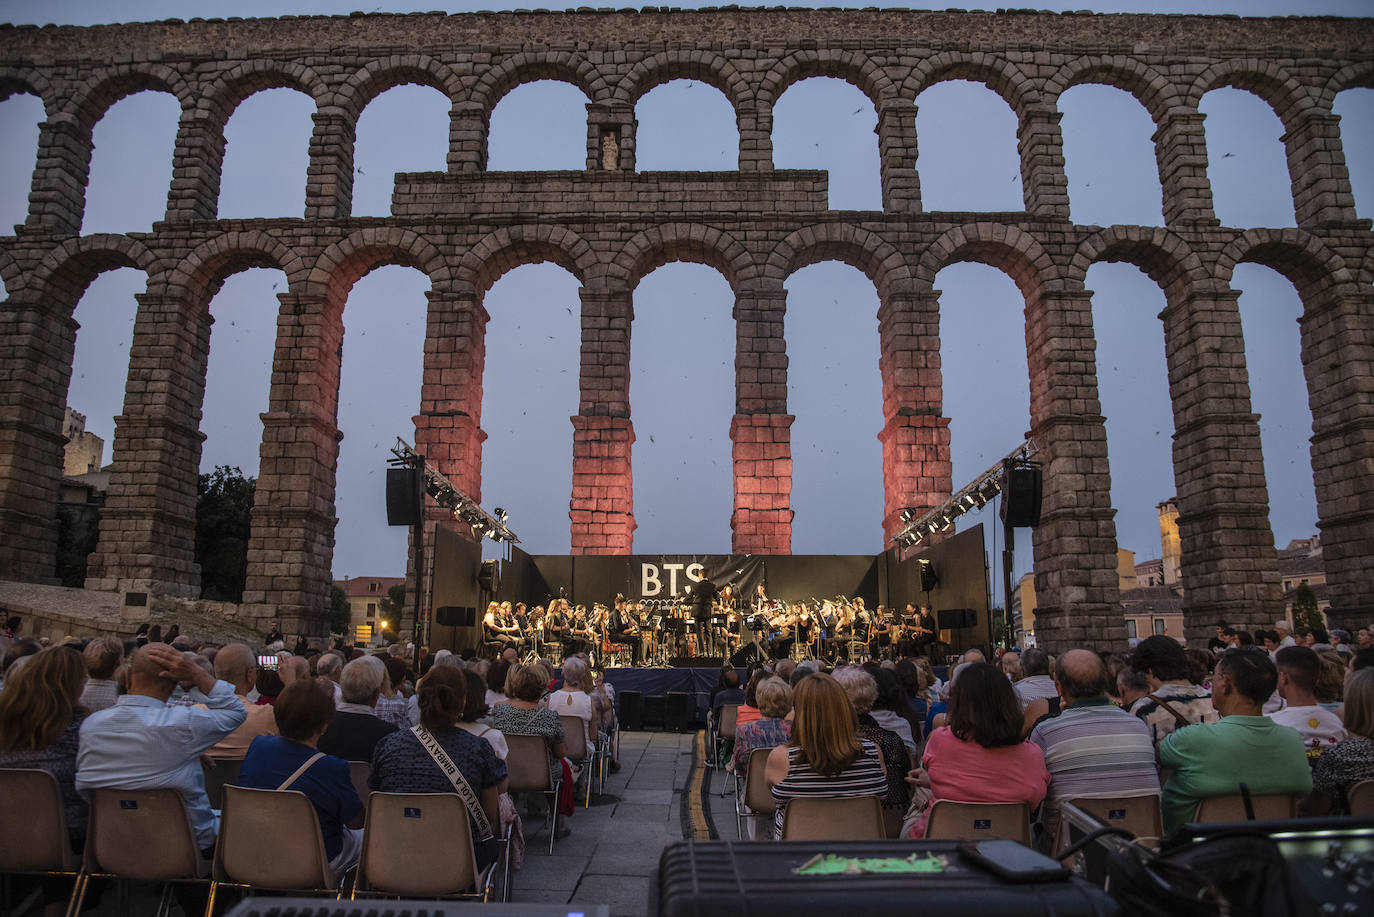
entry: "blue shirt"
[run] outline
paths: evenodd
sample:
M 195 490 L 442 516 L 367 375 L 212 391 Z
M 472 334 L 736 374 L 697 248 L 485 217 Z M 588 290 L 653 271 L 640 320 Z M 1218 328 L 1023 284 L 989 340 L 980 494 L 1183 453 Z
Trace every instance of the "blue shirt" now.
M 140 695 L 121 695 L 114 706 L 90 715 L 81 726 L 75 782 L 76 789 L 87 796 L 90 789 L 107 787 L 135 790 L 170 788 L 180 792 L 198 845 L 203 849 L 214 846 L 218 829 L 218 816 L 209 803 L 199 756 L 245 722 L 247 712 L 229 682 L 217 681 L 208 695 L 192 690 L 193 702 L 205 704 L 204 709 L 190 706 L 170 706 L 154 698 Z
M 327 856 L 332 861 L 341 851 L 343 826 L 362 811 L 362 803 L 352 782 L 348 762 L 332 755 L 326 755 L 315 762 L 286 789 L 299 791 L 308 797 L 316 809 Z M 253 739 L 240 768 L 236 785 L 248 788 L 275 790 L 317 751 L 313 748 L 278 736 L 258 736 Z

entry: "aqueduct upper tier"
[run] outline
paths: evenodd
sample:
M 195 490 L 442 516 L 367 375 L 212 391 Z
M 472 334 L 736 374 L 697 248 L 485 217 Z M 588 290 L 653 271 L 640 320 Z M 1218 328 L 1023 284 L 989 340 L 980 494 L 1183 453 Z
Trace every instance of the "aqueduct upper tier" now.
M 333 547 L 339 353 L 344 302 L 354 281 L 380 264 L 410 264 L 431 278 L 423 383 L 414 434 L 418 448 L 471 494 L 480 495 L 484 293 L 505 270 L 533 261 L 557 261 L 582 283 L 581 401 L 574 423 L 572 538 L 574 552 L 628 553 L 634 533 L 628 359 L 633 289 L 640 276 L 670 260 L 704 261 L 724 273 L 736 297 L 733 550 L 787 553 L 792 519 L 784 280 L 800 266 L 835 259 L 863 269 L 878 289 L 886 532 L 896 531 L 901 508 L 937 506 L 951 491 L 948 420 L 943 410 L 936 272 L 954 261 L 981 261 L 1008 272 L 1025 297 L 1033 433 L 1045 464 L 1044 514 L 1034 537 L 1039 636 L 1050 646 L 1122 644 L 1109 473 L 1086 270 L 1097 261 L 1131 261 L 1162 287 L 1189 636 L 1218 618 L 1254 627 L 1282 611 L 1257 417 L 1252 410 L 1232 272 L 1237 262 L 1263 262 L 1290 278 L 1303 298 L 1302 351 L 1314 421 L 1311 454 L 1334 619 L 1369 622 L 1374 609 L 1374 234 L 1356 215 L 1332 99 L 1345 88 L 1374 86 L 1374 20 L 773 9 L 649 10 L 347 16 L 0 29 L 0 97 L 31 92 L 45 108 L 27 222 L 0 242 L 0 271 L 7 293 L 0 325 L 0 577 L 41 580 L 52 576 L 64 406 L 73 357 L 75 305 L 97 273 L 122 265 L 144 270 L 122 414 L 117 418 L 110 489 L 88 586 L 195 595 L 194 513 L 210 320 L 207 303 L 229 274 L 272 265 L 285 273 L 249 558 L 248 606 L 309 632 L 322 626 Z M 988 215 L 922 210 L 914 100 L 923 89 L 950 78 L 981 81 L 1017 114 L 1024 211 Z M 1152 116 L 1165 226 L 1093 227 L 1070 222 L 1057 98 L 1079 83 L 1103 83 L 1128 91 Z M 80 235 L 94 126 L 119 98 L 148 89 L 173 93 L 182 109 L 165 218 L 146 233 Z M 789 84 L 811 76 L 840 77 L 865 92 L 877 111 L 882 211 L 829 211 L 824 173 L 773 169 L 772 106 Z M 316 103 L 302 219 L 218 219 L 225 122 L 244 98 L 276 86 L 303 91 Z M 1296 228 L 1221 227 L 1213 211 L 1199 98 L 1224 85 L 1260 95 L 1282 119 L 1291 186 Z M 432 86 L 452 100 L 446 172 L 398 176 L 391 217 L 351 218 L 355 129 L 365 105 L 384 90 L 407 82 Z M 635 103 L 654 86 L 680 77 L 708 82 L 731 102 L 739 133 L 737 172 L 636 172 Z M 489 114 L 511 88 L 540 78 L 572 82 L 589 98 L 584 172 L 488 173 Z

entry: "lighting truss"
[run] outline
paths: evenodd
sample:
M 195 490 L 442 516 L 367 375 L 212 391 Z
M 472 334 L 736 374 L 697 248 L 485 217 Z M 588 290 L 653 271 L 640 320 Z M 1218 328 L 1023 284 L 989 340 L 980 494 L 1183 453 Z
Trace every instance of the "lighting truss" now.
M 914 546 L 932 534 L 950 530 L 957 517 L 973 510 L 982 508 L 1001 491 L 1006 467 L 1027 464 L 1037 452 L 1034 440 L 1028 439 L 965 486 L 951 495 L 945 502 L 926 511 L 917 518 L 920 509 L 911 507 L 901 510 L 900 518 L 907 525 L 892 538 L 897 545 Z
M 408 443 L 398 436 L 395 446 L 390 450 L 395 457 L 391 463 L 422 468 L 424 490 L 441 506 L 449 510 L 455 519 L 465 523 L 480 537 L 485 536 L 498 543 L 519 543 L 518 537 L 505 525 L 504 521 L 488 513 L 477 503 L 467 496 L 443 474 L 418 455 Z

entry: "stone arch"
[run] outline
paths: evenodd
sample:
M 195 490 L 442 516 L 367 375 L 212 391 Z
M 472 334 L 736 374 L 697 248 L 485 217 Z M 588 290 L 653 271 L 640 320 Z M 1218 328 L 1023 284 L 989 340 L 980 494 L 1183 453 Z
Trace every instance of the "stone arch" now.
M 660 266 L 677 261 L 704 264 L 720 272 L 736 295 L 760 272 L 752 253 L 730 233 L 714 227 L 691 223 L 663 225 L 642 231 L 629 240 L 611 265 L 611 274 L 628 291 L 633 292 L 644 277 Z
M 1044 94 L 1046 103 L 1057 108 L 1059 97 L 1070 88 L 1085 84 L 1100 84 L 1120 89 L 1130 94 L 1147 110 L 1156 123 L 1160 123 L 1169 110 L 1184 102 L 1179 87 L 1150 65 L 1130 56 L 1085 55 L 1067 62 L 1045 83 Z
M 1354 286 L 1356 279 L 1343 259 L 1319 238 L 1300 229 L 1252 229 L 1240 235 L 1224 248 L 1217 261 L 1216 271 L 1218 280 L 1230 284 L 1236 264 L 1245 262 L 1261 264 L 1275 270 L 1293 283 L 1303 303 L 1305 310 L 1309 310 L 1329 293 L 1341 287 Z
M 1344 66 L 1329 78 L 1321 93 L 1321 103 L 1328 109 L 1334 104 L 1335 98 L 1343 90 L 1355 88 L 1374 88 L 1374 61 L 1365 61 Z
M 1275 111 L 1286 130 L 1291 130 L 1314 105 L 1312 89 L 1301 83 L 1277 64 L 1256 57 L 1229 60 L 1212 65 L 1194 80 L 1187 94 L 1187 103 L 1194 111 L 1198 108 L 1204 95 L 1212 89 L 1230 87 L 1249 91 L 1261 98 Z
M 0 281 L 3 285 L 6 295 L 12 295 L 20 286 L 22 279 L 22 272 L 17 262 L 5 249 L 0 249 Z
M 176 98 L 184 111 L 196 104 L 196 93 L 186 80 L 176 71 L 166 65 L 141 64 L 103 69 L 76 90 L 64 110 L 84 132 L 90 132 L 112 105 L 128 96 L 146 90 L 165 92 Z
M 722 93 L 737 112 L 752 95 L 749 83 L 732 62 L 717 54 L 702 50 L 671 50 L 642 58 L 616 86 L 614 97 L 633 106 L 647 93 L 658 86 L 676 79 L 695 79 L 712 86 Z
M 584 285 L 597 266 L 597 258 L 589 243 L 571 229 L 544 224 L 530 226 L 506 227 L 489 234 L 473 245 L 464 255 L 455 272 L 458 285 L 469 285 L 483 297 L 497 281 L 508 272 L 520 266 L 545 262 L 552 262 L 572 274 Z
M 1123 262 L 1133 264 L 1149 276 L 1165 293 L 1167 302 L 1180 301 L 1190 287 L 1206 284 L 1211 278 L 1198 255 L 1187 242 L 1168 229 L 1157 227 L 1123 226 L 1118 225 L 1103 229 L 1089 236 L 1080 243 L 1065 274 L 1066 280 L 1079 285 L 1085 284 L 1089 268 L 1096 262 Z
M 993 55 L 946 51 L 922 60 L 911 72 L 901 88 L 903 97 L 915 99 L 924 90 L 941 82 L 963 79 L 981 83 L 1003 98 L 1020 119 L 1026 107 L 1041 102 L 1041 92 L 1024 72 L 1013 62 Z
M 186 291 L 202 307 L 206 306 L 229 276 L 247 269 L 262 267 L 280 269 L 287 277 L 288 286 L 293 288 L 304 282 L 308 274 L 308 267 L 304 259 L 286 243 L 260 230 L 228 232 L 205 241 L 180 260 L 169 275 L 169 283 Z
M 830 77 L 840 79 L 858 88 L 878 107 L 882 102 L 898 98 L 901 93 L 899 88 L 882 68 L 868 56 L 857 52 L 823 53 L 815 50 L 799 50 L 791 53 L 779 60 L 764 76 L 758 91 L 759 100 L 772 105 L 794 84 L 810 77 Z
M 320 293 L 341 304 L 355 283 L 373 269 L 391 263 L 415 268 L 426 274 L 436 288 L 451 281 L 451 271 L 440 250 L 435 244 L 414 231 L 391 227 L 370 227 L 357 231 L 328 247 L 319 257 L 308 275 L 307 284 L 311 291 Z
M 42 295 L 52 296 L 69 318 L 82 295 L 96 276 L 108 270 L 130 267 L 143 271 L 149 277 L 149 289 L 165 266 L 152 251 L 140 241 L 125 235 L 113 234 L 93 234 L 68 240 L 49 252 L 33 274 L 32 287 Z
M 266 59 L 255 59 L 238 65 L 214 81 L 203 93 L 217 112 L 221 127 L 227 122 L 239 104 L 256 93 L 271 89 L 286 88 L 302 92 L 315 101 L 317 106 L 328 97 L 328 88 L 324 80 L 309 66 Z
M 1030 298 L 1052 284 L 1064 281 L 1063 271 L 1034 236 L 1016 227 L 994 222 L 977 222 L 951 228 L 928 246 L 918 265 L 916 280 L 927 288 L 933 287 L 936 274 L 943 268 L 953 263 L 966 262 L 983 263 L 1001 270 L 1011 278 L 1025 297 Z
M 60 106 L 56 90 L 46 76 L 41 71 L 25 67 L 0 67 L 0 101 L 4 101 L 16 94 L 27 94 L 35 96 L 43 102 L 46 117 L 53 117 L 58 111 Z
M 827 223 L 802 228 L 790 234 L 773 248 L 768 256 L 765 271 L 766 276 L 780 287 L 795 271 L 815 263 L 832 260 L 842 262 L 863 272 L 874 285 L 881 301 L 891 294 L 911 288 L 912 278 L 906 260 L 897 248 L 877 234 L 851 224 Z
M 410 84 L 426 86 L 437 90 L 455 102 L 463 96 L 462 78 L 448 65 L 428 55 L 396 55 L 371 62 L 353 74 L 333 95 L 328 107 L 338 108 L 351 122 L 356 122 L 366 108 L 376 97 L 397 86 Z
M 487 118 L 505 95 L 524 83 L 547 79 L 570 83 L 580 89 L 591 103 L 604 101 L 612 92 L 604 77 L 586 57 L 570 51 L 559 51 L 548 53 L 522 52 L 505 58 L 498 64 L 484 71 L 479 81 L 470 92 L 470 99 L 477 103 Z

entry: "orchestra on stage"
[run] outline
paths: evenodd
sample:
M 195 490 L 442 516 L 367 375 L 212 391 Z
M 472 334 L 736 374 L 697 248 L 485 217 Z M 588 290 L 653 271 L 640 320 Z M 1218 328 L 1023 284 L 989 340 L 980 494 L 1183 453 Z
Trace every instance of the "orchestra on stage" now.
M 735 595 L 732 585 L 718 588 L 704 575 L 682 598 L 630 602 L 618 595 L 611 605 L 573 605 L 566 599 L 552 598 L 547 605 L 528 608 L 524 603 L 490 602 L 482 623 L 485 654 L 496 655 L 511 647 L 523 658 L 552 657 L 556 662 L 575 653 L 586 652 L 596 665 L 605 667 L 668 666 L 693 657 L 729 659 L 817 659 L 827 663 L 927 655 L 940 638 L 931 609 L 908 603 L 903 610 L 880 605 L 870 611 L 860 597 L 809 598 L 783 601 L 770 598 L 761 584 L 750 598 Z

